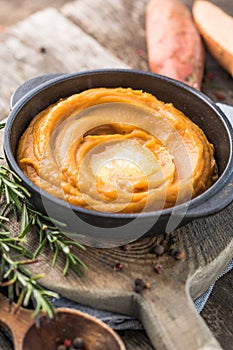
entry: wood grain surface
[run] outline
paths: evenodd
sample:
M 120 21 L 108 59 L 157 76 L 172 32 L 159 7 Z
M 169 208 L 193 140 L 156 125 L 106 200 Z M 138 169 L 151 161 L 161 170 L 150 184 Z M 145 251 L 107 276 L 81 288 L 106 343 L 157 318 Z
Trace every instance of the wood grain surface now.
M 140 240 L 132 244 L 130 251 L 125 252 L 120 248 L 108 250 L 97 250 L 89 247 L 85 253 L 77 252 L 90 268 L 80 280 L 71 272 L 66 279 L 61 275 L 64 262 L 61 258 L 55 270 L 50 269 L 51 256 L 47 248 L 44 253 L 42 262 L 32 268 L 34 272 L 46 272 L 46 277 L 42 283 L 46 286 L 56 290 L 70 298 L 93 306 L 128 314 L 141 318 L 145 325 L 146 307 L 154 305 L 159 316 L 170 313 L 170 323 L 174 328 L 184 324 L 184 333 L 189 331 L 181 317 L 183 310 L 179 300 L 183 297 L 189 311 L 194 312 L 191 300 L 187 301 L 185 293 L 190 290 L 192 298 L 196 297 L 210 285 L 232 256 L 233 241 L 232 205 L 222 212 L 210 218 L 197 220 L 169 235 Z M 103 0 L 94 1 L 88 0 L 78 0 L 67 4 L 61 10 L 47 9 L 36 14 L 0 33 L 0 120 L 6 117 L 9 111 L 10 96 L 19 85 L 29 78 L 46 73 L 79 71 L 79 70 L 110 67 L 130 67 L 148 71 L 145 36 L 144 15 L 146 0 L 125 1 Z M 233 316 L 227 305 L 232 305 L 229 289 L 213 295 L 202 314 L 210 328 L 226 350 L 230 350 L 233 342 L 233 332 L 228 318 Z M 215 101 L 219 101 L 219 93 L 223 94 L 223 102 L 233 104 L 233 84 L 232 79 L 207 52 L 206 69 L 203 84 L 203 91 Z M 126 331 L 121 333 L 122 338 L 126 343 L 127 349 L 153 349 L 152 345 L 144 331 Z M 134 292 L 134 279 L 140 277 L 151 284 L 151 288 L 139 295 Z M 161 345 L 163 340 L 157 339 L 162 333 L 152 328 L 147 323 L 146 328 L 154 345 Z M 163 256 L 158 258 L 151 253 L 151 247 L 159 242 L 165 246 L 166 252 Z M 177 261 L 167 253 L 171 246 L 185 252 L 185 259 Z M 0 348 L 10 350 L 9 339 L 0 333 Z M 215 3 L 220 4 L 229 12 L 233 10 L 231 1 L 215 1 Z M 26 244 L 33 250 L 37 239 L 32 233 Z M 193 335 L 187 337 L 188 342 L 183 349 L 194 348 Z M 155 264 L 161 264 L 163 268 L 162 274 L 157 274 L 154 269 Z M 117 271 L 114 267 L 117 262 L 123 263 L 123 271 Z M 167 305 L 164 298 L 172 294 L 172 306 Z M 218 305 L 223 296 L 226 300 L 223 309 Z M 214 73 L 213 81 L 208 81 L 208 72 Z M 172 236 L 176 236 L 176 242 L 171 244 Z M 228 287 L 233 273 L 223 278 L 229 278 Z M 191 7 L 192 1 L 186 0 L 185 3 Z M 199 320 L 207 333 L 207 339 L 209 334 L 203 323 Z M 164 288 L 165 294 L 160 293 Z M 174 315 L 174 309 L 178 314 Z
M 63 73 L 91 69 L 111 67 L 128 68 L 125 63 L 113 55 L 90 36 L 86 34 L 83 30 L 64 17 L 56 10 L 51 8 L 39 13 L 34 14 L 25 21 L 20 22 L 14 26 L 10 27 L 0 34 L 0 77 L 0 120 L 5 118 L 9 112 L 9 104 L 10 98 L 13 93 L 20 84 L 29 79 L 42 74 L 59 72 Z M 53 26 L 49 25 L 53 22 Z
M 71 272 L 67 278 L 62 278 L 62 271 L 64 264 L 61 258 L 60 265 L 54 270 L 50 270 L 51 259 L 49 251 L 45 251 L 41 263 L 32 267 L 34 273 L 42 272 L 47 273 L 43 283 L 46 287 L 54 289 L 69 298 L 94 307 L 132 315 L 141 319 L 153 343 L 159 347 L 158 338 L 163 332 L 160 328 L 159 335 L 155 330 L 155 324 L 159 327 L 158 320 L 154 320 L 155 315 L 162 322 L 162 326 L 169 328 L 169 321 L 174 328 L 176 336 L 173 340 L 173 347 L 179 349 L 183 345 L 193 349 L 198 348 L 194 341 L 195 331 L 190 335 L 190 329 L 195 330 L 195 324 L 191 325 L 193 321 L 191 316 L 195 309 L 187 297 L 186 293 L 190 288 L 191 296 L 196 297 L 206 289 L 221 271 L 226 263 L 232 257 L 232 235 L 233 225 L 229 224 L 232 206 L 223 211 L 227 220 L 222 220 L 221 213 L 207 219 L 197 220 L 173 233 L 177 241 L 172 247 L 184 251 L 186 258 L 179 262 L 167 254 L 157 259 L 151 252 L 151 248 L 156 244 L 161 242 L 167 251 L 171 246 L 171 236 L 161 236 L 139 240 L 132 245 L 130 252 L 124 252 L 121 248 L 100 250 L 89 248 L 84 254 L 77 252 L 88 265 L 89 269 L 80 280 Z M 135 278 L 142 278 L 152 286 L 141 295 L 134 294 L 134 282 Z M 163 265 L 163 272 L 159 275 L 155 273 L 154 266 L 158 264 Z M 175 346 L 175 339 L 179 341 L 179 329 L 181 329 L 185 340 Z M 117 271 L 113 268 L 119 261 L 123 266 L 123 271 Z M 31 236 L 32 241 L 27 243 L 33 248 L 35 242 L 35 236 Z M 154 311 L 150 316 L 150 310 Z

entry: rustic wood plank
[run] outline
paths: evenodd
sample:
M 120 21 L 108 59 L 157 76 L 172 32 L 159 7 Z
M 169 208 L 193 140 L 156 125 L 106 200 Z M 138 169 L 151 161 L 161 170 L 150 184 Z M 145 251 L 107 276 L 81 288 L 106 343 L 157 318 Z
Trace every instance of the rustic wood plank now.
M 202 313 L 202 317 L 204 318 L 207 323 L 209 327 L 215 335 L 225 350 L 232 350 L 233 338 L 233 311 L 232 302 L 233 280 L 233 270 L 232 270 L 221 278 L 216 284 L 211 296 L 204 309 Z
M 114 67 L 125 68 L 128 66 L 123 61 L 117 58 L 95 40 L 54 9 L 47 9 L 31 16 L 26 20 L 19 23 L 0 33 L 0 120 L 6 117 L 9 111 L 9 106 L 10 96 L 19 85 L 30 78 L 46 73 L 59 72 L 63 73 L 91 69 Z
M 7 0 L 1 0 L 0 23 L 5 26 L 13 25 L 17 22 L 23 19 L 24 19 L 33 13 L 41 10 L 45 8 L 46 7 L 54 7 L 58 9 L 68 1 L 66 0 L 42 0 L 38 1 L 24 0 L 15 0 L 11 1 Z
M 62 8 L 62 13 L 63 13 L 87 33 L 96 39 L 102 46 L 107 48 L 116 56 L 124 61 L 128 65 L 136 69 L 148 70 L 148 66 L 146 50 L 145 33 L 145 8 L 148 0 L 136 0 L 132 1 L 118 0 L 100 0 L 96 1 L 90 0 L 77 0 L 69 3 Z

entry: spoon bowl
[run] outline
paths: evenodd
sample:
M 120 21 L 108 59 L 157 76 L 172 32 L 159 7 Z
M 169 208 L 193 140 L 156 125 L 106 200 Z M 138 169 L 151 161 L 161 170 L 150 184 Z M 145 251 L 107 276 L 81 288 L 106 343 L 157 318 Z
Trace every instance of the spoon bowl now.
M 40 314 L 39 317 L 34 319 L 32 316 L 33 311 L 22 308 L 19 308 L 14 304 L 9 307 L 9 302 L 4 296 L 0 294 L 0 302 L 1 308 L 0 319 L 0 323 L 9 329 L 12 334 L 15 350 L 56 350 L 59 344 L 63 344 L 66 339 L 70 340 L 71 342 L 77 337 L 82 338 L 84 345 L 83 350 L 126 350 L 124 345 L 119 336 L 109 327 L 101 321 L 85 313 L 75 310 L 67 308 L 57 308 L 54 318 L 50 319 L 45 314 Z

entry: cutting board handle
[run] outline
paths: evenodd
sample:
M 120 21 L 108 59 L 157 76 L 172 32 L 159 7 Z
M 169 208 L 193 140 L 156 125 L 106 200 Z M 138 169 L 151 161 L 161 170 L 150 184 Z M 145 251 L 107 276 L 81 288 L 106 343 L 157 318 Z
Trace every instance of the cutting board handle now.
M 138 309 L 140 314 L 138 316 L 142 322 L 149 337 L 156 350 L 180 350 L 184 349 L 189 350 L 213 350 L 222 349 L 220 345 L 215 338 L 201 317 L 197 312 L 187 289 L 183 286 L 177 289 L 177 284 L 174 288 L 170 287 L 157 285 L 153 288 L 147 289 L 143 294 L 138 297 L 139 307 Z

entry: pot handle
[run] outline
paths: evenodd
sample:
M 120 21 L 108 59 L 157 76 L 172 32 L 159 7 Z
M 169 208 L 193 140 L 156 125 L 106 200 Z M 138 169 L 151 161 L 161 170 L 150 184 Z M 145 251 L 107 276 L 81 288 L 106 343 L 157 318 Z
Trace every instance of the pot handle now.
M 221 103 L 216 103 L 216 104 L 221 110 L 225 115 L 233 127 L 233 106 Z
M 40 85 L 48 81 L 63 75 L 66 75 L 63 73 L 50 73 L 52 74 L 47 74 L 36 77 L 31 79 L 20 85 L 11 97 L 10 103 L 11 111 L 17 103 L 28 93 L 32 91 L 32 90 L 36 88 Z
M 190 207 L 186 213 L 186 217 L 194 218 L 207 216 L 208 215 L 215 214 L 222 210 L 226 207 L 232 202 L 233 194 L 233 173 L 230 172 L 225 181 L 212 197 L 205 201 L 197 207 Z M 223 112 L 232 128 L 233 126 L 233 106 L 228 105 L 221 103 L 216 103 L 217 107 Z

